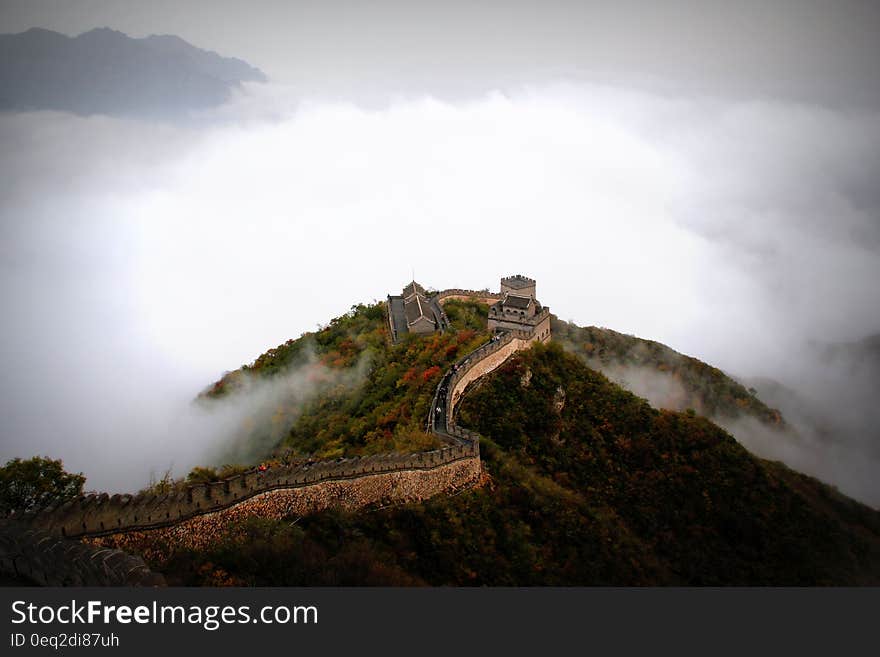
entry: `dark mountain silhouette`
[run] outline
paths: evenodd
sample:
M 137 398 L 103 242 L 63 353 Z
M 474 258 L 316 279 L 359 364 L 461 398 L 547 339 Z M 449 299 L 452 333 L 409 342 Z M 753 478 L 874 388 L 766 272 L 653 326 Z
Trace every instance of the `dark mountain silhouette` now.
M 245 81 L 265 82 L 267 78 L 262 72 L 243 61 L 200 49 L 175 36 L 165 35 L 136 39 L 109 28 L 95 29 L 73 38 L 48 30 L 35 28 L 22 33 L 0 35 L 0 111 L 57 110 L 83 115 L 100 114 L 125 117 L 172 118 L 216 106 L 227 100 L 235 87 Z

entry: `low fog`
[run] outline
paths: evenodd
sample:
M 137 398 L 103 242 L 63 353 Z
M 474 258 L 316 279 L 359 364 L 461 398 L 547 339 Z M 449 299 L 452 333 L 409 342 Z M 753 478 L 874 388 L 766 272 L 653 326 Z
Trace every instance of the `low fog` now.
M 788 387 L 776 380 L 764 378 L 744 379 L 740 381 L 770 407 L 782 410 L 785 422 L 781 428 L 766 424 L 747 414 L 732 417 L 724 415 L 709 415 L 711 420 L 725 429 L 750 451 L 763 458 L 780 461 L 794 469 L 833 484 L 846 494 L 875 506 L 880 506 L 880 487 L 877 482 L 877 474 L 880 470 L 880 411 L 873 402 L 880 384 L 879 351 L 870 354 L 864 349 L 859 357 L 875 361 L 868 367 L 864 361 L 847 360 L 828 366 L 821 351 L 815 349 L 800 355 L 801 371 L 805 378 Z M 656 408 L 684 411 L 693 406 L 693 397 L 676 377 L 652 367 L 644 367 L 622 362 L 602 362 L 597 359 L 585 359 L 589 366 L 599 370 L 611 380 L 647 400 Z
M 134 490 L 170 467 L 177 476 L 220 457 L 242 415 L 220 420 L 190 404 L 193 397 L 222 374 L 362 303 L 397 292 L 412 276 L 429 287 L 497 288 L 500 275 L 521 272 L 538 280 L 538 298 L 563 320 L 609 328 L 659 341 L 744 379 L 764 378 L 780 384 L 842 431 L 831 449 L 809 435 L 781 446 L 746 427 L 732 430 L 751 449 L 803 469 L 876 506 L 880 503 L 880 484 L 870 484 L 880 449 L 877 410 L 850 361 L 829 360 L 816 345 L 855 341 L 880 332 L 880 241 L 880 113 L 772 100 L 725 100 L 562 81 L 534 86 L 512 86 L 455 103 L 426 96 L 392 101 L 379 108 L 302 98 L 281 85 L 248 86 L 234 102 L 185 126 L 39 112 L 0 116 L 0 300 L 3 310 L 0 459 L 46 454 L 87 475 L 87 489 Z

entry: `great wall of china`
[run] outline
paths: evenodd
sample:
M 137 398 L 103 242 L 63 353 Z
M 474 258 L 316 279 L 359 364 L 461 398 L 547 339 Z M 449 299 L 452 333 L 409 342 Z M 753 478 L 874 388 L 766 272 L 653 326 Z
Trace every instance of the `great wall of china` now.
M 212 542 L 230 522 L 250 516 L 276 518 L 314 513 L 334 506 L 352 510 L 373 505 L 401 504 L 426 499 L 438 494 L 453 493 L 476 484 L 480 477 L 479 435 L 455 424 L 454 411 L 468 385 L 497 368 L 513 353 L 542 338 L 535 332 L 513 330 L 502 333 L 461 359 L 446 372 L 437 387 L 426 427 L 447 445 L 440 449 L 408 454 L 391 453 L 271 468 L 262 472 L 254 469 L 221 481 L 192 486 L 165 494 L 91 494 L 32 512 L 12 516 L 0 521 L 0 574 L 45 585 L 162 585 L 162 576 L 150 572 L 141 559 L 115 548 L 144 553 L 162 542 L 198 549 Z M 501 296 L 483 291 L 454 289 L 438 292 L 438 300 L 475 299 L 485 302 L 496 302 Z

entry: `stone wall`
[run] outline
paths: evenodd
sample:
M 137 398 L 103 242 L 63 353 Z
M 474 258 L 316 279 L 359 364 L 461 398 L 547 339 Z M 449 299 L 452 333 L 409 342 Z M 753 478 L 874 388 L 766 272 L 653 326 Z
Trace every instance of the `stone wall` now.
M 43 530 L 2 523 L 0 527 L 0 573 L 12 578 L 18 582 L 49 586 L 165 586 L 164 578 L 147 567 L 142 559 L 119 550 L 85 545 L 81 542 L 67 539 Z
M 260 472 L 255 469 L 218 482 L 194 486 L 164 495 L 88 495 L 71 500 L 59 506 L 10 517 L 30 526 L 56 532 L 65 537 L 97 536 L 129 531 L 140 531 L 174 525 L 191 518 L 238 505 L 258 495 L 273 491 L 311 487 L 326 481 L 350 479 L 376 474 L 423 470 L 429 471 L 463 459 L 479 460 L 478 450 L 473 444 L 456 444 L 440 449 L 410 454 L 388 454 L 315 462 L 286 467 L 279 467 Z
M 510 293 L 514 295 L 536 298 L 536 281 L 534 279 L 520 275 L 510 276 L 502 277 L 500 287 L 501 294 Z
M 549 309 L 545 308 L 546 313 L 543 312 L 536 317 L 537 322 L 532 330 L 533 332 L 533 341 L 548 342 L 551 337 L 551 321 Z
M 487 290 L 477 291 L 464 289 L 454 288 L 440 291 L 435 296 L 437 300 L 441 303 L 451 299 L 458 300 L 469 301 L 476 300 L 490 305 L 501 299 L 501 295 L 496 293 L 492 293 Z
M 498 367 L 518 350 L 528 348 L 532 342 L 541 341 L 540 334 L 529 331 L 509 331 L 475 351 L 458 364 L 448 383 L 448 401 L 445 406 L 446 420 L 447 427 L 453 430 L 458 429 L 454 421 L 454 410 L 468 385 L 483 376 L 489 373 Z
M 133 550 L 152 556 L 166 555 L 170 546 L 202 550 L 226 532 L 231 523 L 253 516 L 281 519 L 293 515 L 305 515 L 336 507 L 354 511 L 367 506 L 401 504 L 426 499 L 438 494 L 455 492 L 471 486 L 480 477 L 480 461 L 475 458 L 465 458 L 435 468 L 420 470 L 409 470 L 330 481 L 304 487 L 266 492 L 231 507 L 199 516 L 162 528 L 145 531 L 127 531 L 89 539 L 93 544 Z
M 550 334 L 549 330 L 550 324 L 550 311 L 549 307 L 542 307 L 541 311 L 531 317 L 518 317 L 514 315 L 507 315 L 495 316 L 490 313 L 488 320 L 488 327 L 493 330 L 501 330 L 505 331 L 514 330 L 527 330 L 541 337 L 541 341 L 549 340 Z

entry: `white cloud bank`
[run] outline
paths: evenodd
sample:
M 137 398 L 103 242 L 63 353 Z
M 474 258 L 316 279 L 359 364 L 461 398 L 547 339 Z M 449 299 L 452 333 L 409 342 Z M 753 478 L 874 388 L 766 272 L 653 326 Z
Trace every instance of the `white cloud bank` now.
M 663 98 L 620 89 L 559 84 L 453 104 L 406 98 L 375 111 L 344 104 L 286 104 L 284 92 L 245 96 L 213 121 L 181 127 L 43 113 L 1 117 L 0 299 L 4 316 L 1 358 L 7 369 L 0 391 L 3 430 L 0 459 L 46 452 L 87 473 L 90 487 L 124 490 L 137 487 L 170 464 L 185 472 L 210 445 L 191 445 L 174 412 L 220 373 L 345 311 L 352 303 L 383 298 L 411 277 L 433 287 L 495 287 L 501 274 L 521 272 L 537 278 L 539 298 L 563 319 L 609 327 L 657 340 L 736 373 L 791 378 L 797 370 L 791 358 L 808 339 L 847 340 L 880 331 L 880 198 L 873 185 L 880 167 L 880 116 L 773 103 L 732 104 L 697 98 Z

